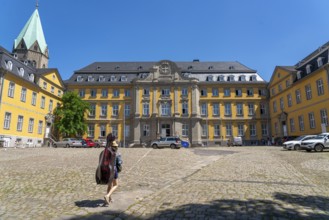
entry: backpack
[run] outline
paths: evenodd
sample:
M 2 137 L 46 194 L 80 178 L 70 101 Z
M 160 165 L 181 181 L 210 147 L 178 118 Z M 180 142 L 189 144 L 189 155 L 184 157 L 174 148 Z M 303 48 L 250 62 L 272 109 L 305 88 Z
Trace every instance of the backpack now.
M 105 147 L 105 148 L 100 154 L 99 158 L 99 162 L 98 167 L 97 166 L 95 177 L 97 185 L 98 184 L 103 184 L 101 185 L 107 184 L 113 181 L 114 175 L 114 168 L 116 160 L 116 154 L 112 149 L 111 147 Z
M 122 171 L 122 165 L 123 161 L 120 154 L 119 153 L 116 157 L 116 165 L 117 171 L 118 173 Z

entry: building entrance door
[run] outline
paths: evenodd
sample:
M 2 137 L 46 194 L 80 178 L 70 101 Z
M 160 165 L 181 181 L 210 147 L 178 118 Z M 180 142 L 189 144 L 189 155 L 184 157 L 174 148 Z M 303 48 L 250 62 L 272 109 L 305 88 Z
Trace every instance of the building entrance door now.
M 165 137 L 170 136 L 170 132 L 171 134 L 170 129 L 170 124 L 162 124 L 161 127 L 161 137 Z

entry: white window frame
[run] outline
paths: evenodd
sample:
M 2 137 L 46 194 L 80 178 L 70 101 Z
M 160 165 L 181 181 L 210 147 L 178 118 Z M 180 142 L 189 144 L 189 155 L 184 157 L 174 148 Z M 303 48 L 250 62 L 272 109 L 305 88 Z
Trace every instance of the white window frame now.
M 112 116 L 118 116 L 119 114 L 119 105 L 117 104 L 113 104 L 112 109 Z
M 34 127 L 34 118 L 29 118 L 28 129 L 28 133 L 33 133 Z
M 145 137 L 150 135 L 150 125 L 148 124 L 144 124 L 143 127 L 143 136 Z
M 21 92 L 20 101 L 22 102 L 26 102 L 27 89 L 24 87 L 22 87 Z
M 50 99 L 49 104 L 49 112 L 52 112 L 53 108 L 53 100 Z
M 183 96 L 188 96 L 188 90 L 185 86 L 184 89 L 183 87 L 181 91 L 182 95 Z
M 95 131 L 95 124 L 88 124 L 88 137 L 94 137 Z
M 308 112 L 309 120 L 310 129 L 312 129 L 316 128 L 315 120 L 314 113 L 315 112 L 310 112 L 309 114 Z
M 236 112 L 237 116 L 243 116 L 243 103 L 236 103 Z
M 230 97 L 231 93 L 231 92 L 230 88 L 224 88 L 224 97 Z
M 238 136 L 244 136 L 244 124 L 240 123 L 238 125 Z
M 329 125 L 328 121 L 328 117 L 327 110 L 325 109 L 321 109 L 320 111 L 321 119 L 321 123 L 324 124 L 326 125 L 324 126 L 328 126 Z
M 295 119 L 291 118 L 289 119 L 290 125 L 290 130 L 291 132 L 295 132 L 296 130 L 294 120 Z
M 225 110 L 225 116 L 231 116 L 232 114 L 232 112 L 231 103 L 226 103 L 224 104 Z
M 189 102 L 185 101 L 183 102 L 182 103 L 182 115 L 188 115 L 189 113 L 188 103 Z
M 107 134 L 106 129 L 106 124 L 100 124 L 100 135 L 98 136 L 102 137 L 106 137 Z
M 130 89 L 125 89 L 124 92 L 125 93 L 125 97 L 130 97 Z
M 81 89 L 80 88 L 79 93 L 80 98 L 84 98 L 85 96 L 85 89 Z
M 106 117 L 107 115 L 107 109 L 108 107 L 106 103 L 102 103 L 101 106 L 100 116 Z
M 41 120 L 39 120 L 38 125 L 38 134 L 42 134 L 43 128 L 43 121 Z
M 267 123 L 263 123 L 261 124 L 262 132 L 262 136 L 268 136 L 268 124 Z
M 9 84 L 8 91 L 8 97 L 14 98 L 15 88 L 15 83 L 14 82 L 10 82 Z
M 320 79 L 316 81 L 317 87 L 318 96 L 324 95 L 324 90 L 323 81 L 324 80 Z
M 114 137 L 118 137 L 118 124 L 112 124 L 111 129 L 112 127 L 112 134 Z
M 201 116 L 207 116 L 208 111 L 207 108 L 207 103 L 201 103 L 201 107 L 200 105 L 201 109 L 201 110 L 200 114 L 201 112 Z
M 219 137 L 220 135 L 220 124 L 214 124 L 214 137 Z
M 171 106 L 169 102 L 164 102 L 162 103 L 161 104 L 161 116 L 170 116 L 171 114 Z
M 130 125 L 125 125 L 124 135 L 125 137 L 129 137 L 130 135 Z
M 23 127 L 24 116 L 20 115 L 18 115 L 17 125 L 17 129 L 15 130 L 19 131 L 22 131 Z
M 131 108 L 130 104 L 125 104 L 125 105 L 124 109 L 125 107 L 124 112 L 125 117 L 129 117 L 130 116 Z
M 303 115 L 299 115 L 301 116 L 298 116 L 299 125 L 300 131 L 304 131 L 305 130 L 304 119 Z
M 301 102 L 301 94 L 300 89 L 297 89 L 295 92 L 296 100 L 296 104 L 302 103 Z
M 220 109 L 219 111 L 220 106 L 219 108 L 219 103 L 213 103 L 213 116 L 219 116 L 220 114 Z
M 256 130 L 256 124 L 252 123 L 250 125 L 249 123 L 250 136 L 254 137 L 255 136 L 257 135 Z
M 212 88 L 212 96 L 217 96 L 215 97 L 219 96 L 219 93 L 218 88 Z
M 119 97 L 120 95 L 120 90 L 118 89 L 113 89 L 113 97 Z
M 149 114 L 149 103 L 143 103 L 143 114 L 144 116 L 148 116 Z
M 43 109 L 45 108 L 46 98 L 45 96 L 42 96 L 41 99 L 40 107 Z
M 248 103 L 248 114 L 249 116 L 253 116 L 255 113 L 255 107 L 254 103 Z
M 291 94 L 288 94 L 287 97 L 288 103 L 288 107 L 291 107 L 292 105 L 292 98 Z
M 226 126 L 226 136 L 232 136 L 232 124 L 230 123 L 226 123 L 225 128 Z
M 37 97 L 37 93 L 36 92 L 32 92 L 32 94 L 31 105 L 36 106 Z
M 189 134 L 189 125 L 187 124 L 182 124 L 182 136 L 187 137 Z
M 311 85 L 309 84 L 305 86 L 306 99 L 309 100 L 313 99 L 312 98 L 312 94 Z
M 94 103 L 90 103 L 89 117 L 95 117 L 96 113 L 96 104 Z
M 108 97 L 108 90 L 106 87 L 104 90 L 104 87 L 101 91 L 102 97 Z

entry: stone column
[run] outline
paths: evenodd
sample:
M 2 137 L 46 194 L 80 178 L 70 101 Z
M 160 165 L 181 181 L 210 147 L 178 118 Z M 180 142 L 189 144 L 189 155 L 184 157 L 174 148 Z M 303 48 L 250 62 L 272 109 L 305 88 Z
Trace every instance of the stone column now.
M 178 89 L 176 85 L 174 88 L 174 116 L 176 116 L 174 117 L 179 116 L 179 112 L 178 108 L 179 102 L 178 93 Z
M 192 116 L 196 117 L 200 116 L 199 101 L 199 90 L 197 85 L 195 84 L 193 85 L 192 86 Z
M 140 144 L 141 131 L 140 130 L 140 107 L 141 103 L 140 98 L 140 94 L 139 87 L 137 86 L 135 86 L 135 92 L 134 96 L 135 96 L 134 100 L 135 108 L 135 113 L 133 125 L 134 126 L 133 130 L 134 138 L 133 136 L 134 144 Z
M 137 86 L 135 86 L 135 100 L 134 98 L 135 104 L 135 117 L 139 117 L 140 115 L 140 104 L 141 106 L 140 98 L 140 94 L 139 87 Z
M 152 105 L 153 103 L 152 110 L 152 115 L 155 116 L 157 115 L 157 98 L 156 100 L 157 93 L 157 89 L 154 85 L 153 90 L 153 94 Z

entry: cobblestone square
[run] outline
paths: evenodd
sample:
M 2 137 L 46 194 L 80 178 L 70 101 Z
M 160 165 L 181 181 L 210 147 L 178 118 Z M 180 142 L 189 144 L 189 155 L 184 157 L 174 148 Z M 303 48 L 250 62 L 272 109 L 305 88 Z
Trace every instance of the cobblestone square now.
M 329 152 L 311 153 L 296 151 L 286 151 L 279 147 L 245 147 L 217 147 L 182 149 L 177 150 L 167 149 L 133 148 L 120 148 L 124 163 L 124 168 L 119 178 L 119 189 L 113 195 L 114 202 L 108 207 L 103 207 L 103 199 L 106 189 L 105 185 L 95 185 L 95 172 L 101 148 L 90 149 L 70 148 L 48 148 L 0 149 L 0 219 L 163 219 L 329 219 Z

